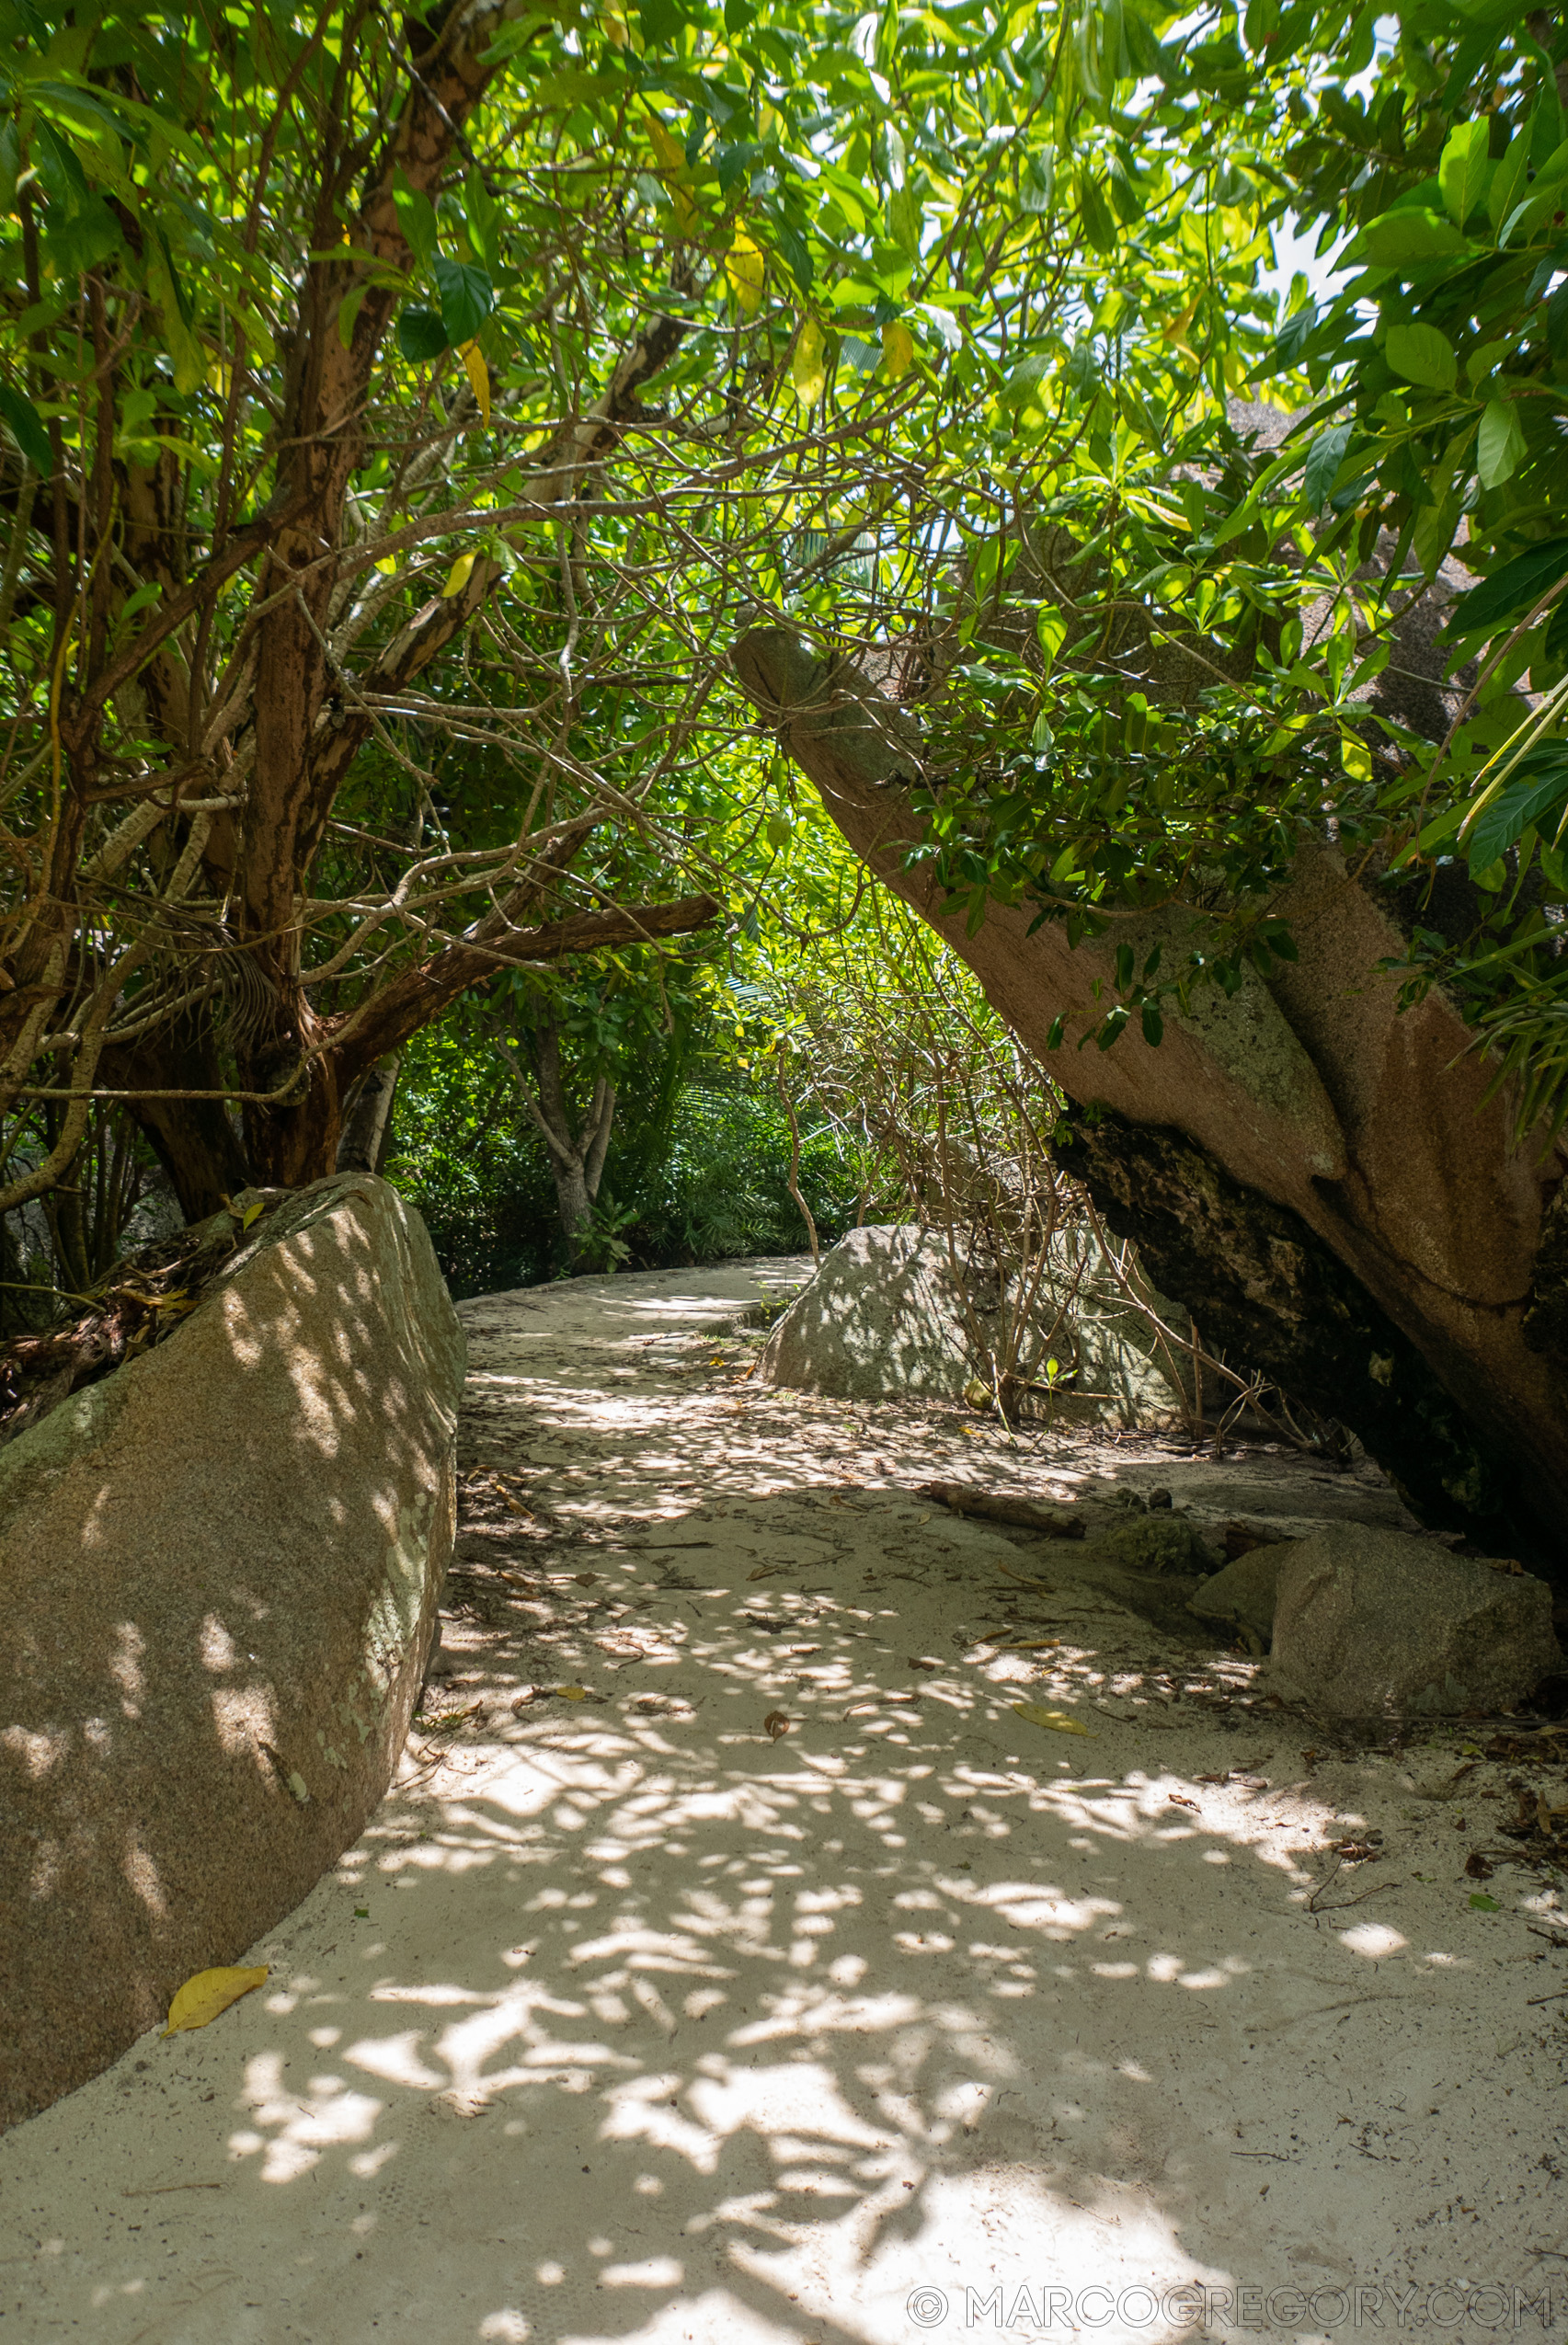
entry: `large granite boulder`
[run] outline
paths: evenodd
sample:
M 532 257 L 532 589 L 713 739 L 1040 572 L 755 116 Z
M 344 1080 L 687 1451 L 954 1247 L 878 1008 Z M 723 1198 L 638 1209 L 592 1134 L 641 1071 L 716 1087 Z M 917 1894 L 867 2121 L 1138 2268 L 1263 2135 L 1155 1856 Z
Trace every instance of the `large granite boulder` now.
M 1320 1714 L 1356 1722 L 1510 1709 L 1564 1664 L 1552 1626 L 1552 1595 L 1548 1583 L 1508 1568 L 1454 1555 L 1436 1541 L 1345 1523 L 1288 1549 L 1278 1573 L 1269 1678 L 1270 1689 L 1304 1702 Z
M 423 1225 L 386 1183 L 354 1173 L 276 1197 L 184 1324 L 156 1347 L 74 1396 L 0 1451 L 0 2126 L 38 2110 L 109 2064 L 165 2011 L 174 1989 L 194 1971 L 230 1962 L 298 1903 L 359 1831 L 386 1790 L 418 1693 L 454 1528 L 454 1428 L 465 1363 L 463 1337 Z
M 817 1276 L 773 1329 L 755 1369 L 758 1380 L 845 1399 L 962 1399 L 973 1378 L 990 1382 L 986 1355 L 1000 1332 L 1006 1302 L 994 1264 L 949 1246 L 945 1231 L 910 1225 L 870 1225 L 853 1230 L 824 1256 Z M 1181 1351 L 1162 1360 L 1149 1318 L 1126 1298 L 1087 1229 L 1061 1231 L 1035 1297 L 1024 1365 L 1042 1385 L 1049 1380 L 1051 1411 L 1075 1421 L 1164 1425 L 1180 1413 Z M 1185 1315 L 1152 1296 L 1154 1307 L 1185 1335 Z

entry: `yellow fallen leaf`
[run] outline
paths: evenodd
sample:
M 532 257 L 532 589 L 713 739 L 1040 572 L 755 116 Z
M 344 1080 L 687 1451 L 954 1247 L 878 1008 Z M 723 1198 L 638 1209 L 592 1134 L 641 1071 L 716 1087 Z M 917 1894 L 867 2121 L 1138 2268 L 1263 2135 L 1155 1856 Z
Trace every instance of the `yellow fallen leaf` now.
M 1045 1729 L 1095 1738 L 1093 1731 L 1063 1713 L 1024 1702 L 1012 1704 L 1013 1710 L 1027 1722 Z
M 912 337 L 907 326 L 896 322 L 884 326 L 882 337 L 883 363 L 890 380 L 898 382 L 908 372 L 914 358 L 914 346 Z
M 247 1967 L 226 1966 L 204 1970 L 195 1974 L 177 1990 L 171 2003 L 163 2038 L 207 2025 L 237 1999 L 263 1984 L 270 1973 L 268 1966 Z
M 737 230 L 724 265 L 727 278 L 742 315 L 747 317 L 754 315 L 761 302 L 763 287 L 763 257 L 760 249 L 743 229 Z
M 466 584 L 475 564 L 475 555 L 471 553 L 460 556 L 452 565 L 442 590 L 442 599 L 450 599 L 459 594 Z
M 825 339 L 822 326 L 815 317 L 809 316 L 803 321 L 797 336 L 792 360 L 792 380 L 795 395 L 800 405 L 808 409 L 821 400 L 825 388 Z
M 259 1200 L 253 1200 L 245 1209 L 242 1219 L 242 1231 L 247 1231 L 265 1210 L 265 1205 Z
M 1004 1641 L 998 1645 L 997 1650 L 1021 1652 L 1059 1644 L 1063 1641 L 1059 1635 L 1020 1638 Z
M 486 363 L 476 341 L 471 340 L 460 348 L 459 354 L 462 359 L 468 380 L 486 422 L 489 421 L 491 413 L 490 384 Z
M 556 1689 L 558 1697 L 574 1701 L 580 1701 L 587 1699 L 586 1689 L 578 1685 L 565 1685 Z

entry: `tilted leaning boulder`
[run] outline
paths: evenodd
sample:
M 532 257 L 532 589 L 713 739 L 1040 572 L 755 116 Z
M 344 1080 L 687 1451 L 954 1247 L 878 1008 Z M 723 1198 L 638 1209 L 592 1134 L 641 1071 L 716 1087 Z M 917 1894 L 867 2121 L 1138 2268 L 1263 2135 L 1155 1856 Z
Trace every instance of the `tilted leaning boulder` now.
M 231 1962 L 299 1901 L 360 1830 L 387 1788 L 416 1699 L 454 1529 L 454 1426 L 464 1368 L 463 1336 L 423 1225 L 384 1182 L 352 1173 L 278 1198 L 177 1333 L 68 1401 L 0 1453 L 0 2126 L 18 2121 L 99 2071 L 165 2012 L 174 1989 L 195 1970 Z

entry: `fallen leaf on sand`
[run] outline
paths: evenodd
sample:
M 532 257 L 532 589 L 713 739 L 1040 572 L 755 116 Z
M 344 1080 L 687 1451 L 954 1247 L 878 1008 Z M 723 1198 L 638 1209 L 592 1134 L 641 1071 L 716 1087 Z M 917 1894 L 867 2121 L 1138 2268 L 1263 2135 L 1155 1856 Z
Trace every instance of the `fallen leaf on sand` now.
M 791 1567 L 782 1564 L 768 1565 L 761 1563 L 751 1570 L 747 1575 L 748 1583 L 756 1583 L 786 1572 Z
M 162 2035 L 166 2038 L 177 2032 L 206 2026 L 238 1998 L 262 1985 L 270 1973 L 268 1966 L 249 1967 L 226 1966 L 204 1970 L 193 1975 L 176 1993 L 169 2008 L 167 2024 Z
M 791 1721 L 784 1711 L 775 1709 L 766 1715 L 763 1722 L 763 1728 L 773 1741 L 776 1741 L 790 1731 Z
M 565 1685 L 555 1689 L 560 1698 L 574 1701 L 585 1700 L 588 1697 L 586 1689 L 578 1685 Z
M 1059 1644 L 1063 1641 L 1059 1635 L 1035 1636 L 1001 1641 L 996 1650 L 1010 1652 L 1021 1652 L 1048 1647 Z
M 1093 1737 L 1093 1731 L 1061 1712 L 1023 1702 L 1012 1704 L 1013 1710 L 1028 1722 L 1048 1730 Z

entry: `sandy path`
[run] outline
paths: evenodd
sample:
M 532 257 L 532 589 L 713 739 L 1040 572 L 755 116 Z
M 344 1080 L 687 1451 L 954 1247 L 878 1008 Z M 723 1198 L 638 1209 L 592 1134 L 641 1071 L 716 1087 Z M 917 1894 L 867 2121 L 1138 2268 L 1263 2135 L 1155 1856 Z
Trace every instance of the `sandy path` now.
M 976 1528 L 910 1496 L 920 1480 L 958 1470 L 1067 1497 L 1166 1482 L 1197 1516 L 1396 1517 L 1386 1491 L 1277 1458 L 1218 1467 L 1066 1443 L 1022 1460 L 943 1411 L 830 1406 L 731 1383 L 736 1344 L 714 1341 L 758 1285 L 735 1269 L 589 1282 L 469 1303 L 468 1516 L 452 1585 L 439 1723 L 416 1730 L 400 1784 L 339 1870 L 256 1950 L 274 1978 L 203 2034 L 142 2042 L 111 2072 L 0 2142 L 0 2345 L 71 2336 L 118 2345 L 340 2345 L 385 2332 L 432 2345 L 532 2339 L 677 2345 L 910 2345 L 921 2337 L 1392 2332 L 1394 2289 L 1557 2284 L 1557 2324 L 1568 2321 L 1568 2153 L 1562 2148 L 1567 1974 L 1540 1877 L 1498 1866 L 1495 1913 L 1472 1909 L 1465 1858 L 1494 1839 L 1505 1767 L 1479 1766 L 1451 1800 L 1420 1797 L 1451 1773 L 1462 1736 L 1402 1760 L 1335 1752 L 1251 1690 L 1252 1664 L 1209 1645 L 1170 1596 L 1096 1581 L 1079 1548 Z M 1407 2299 L 1407 2328 L 1512 2335 L 1508 2299 Z M 1386 1858 L 1334 1874 L 1331 1846 L 1358 1827 L 1385 1833 Z M 1096 1739 L 1043 1731 L 1013 1712 L 1020 1698 L 1064 1710 Z

